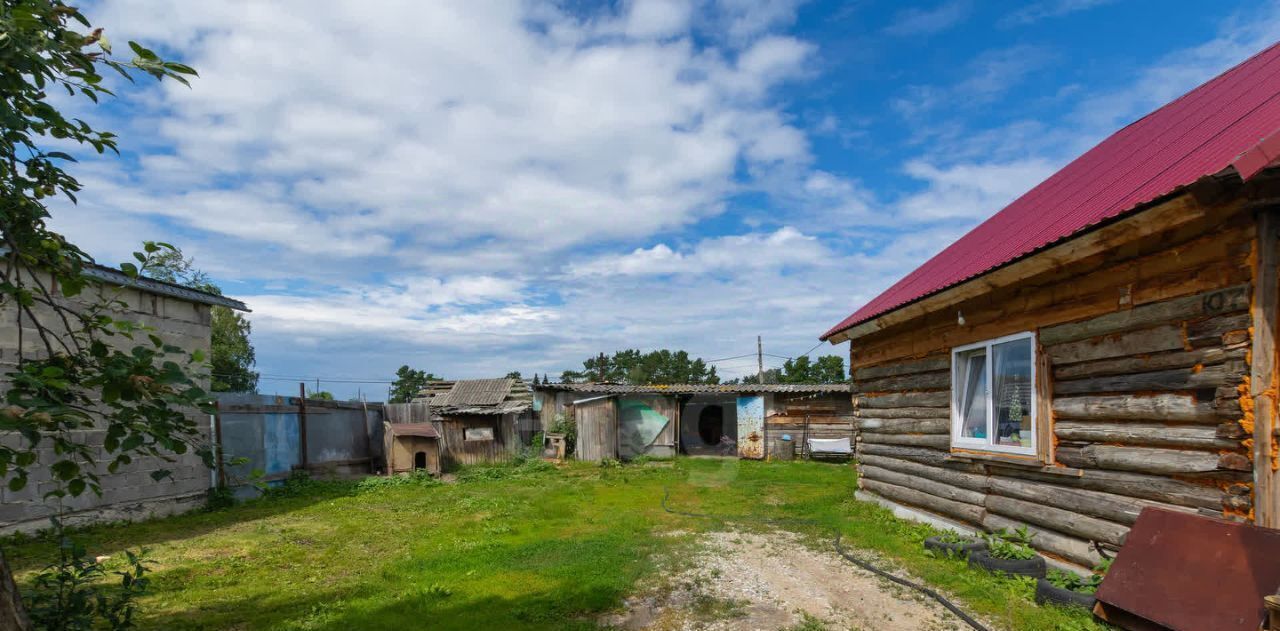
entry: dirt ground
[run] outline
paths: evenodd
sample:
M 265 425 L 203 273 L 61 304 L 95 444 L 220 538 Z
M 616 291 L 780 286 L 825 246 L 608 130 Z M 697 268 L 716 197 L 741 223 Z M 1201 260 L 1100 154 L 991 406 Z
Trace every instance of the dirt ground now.
M 788 532 L 767 533 L 718 532 L 706 536 L 704 552 L 680 561 L 672 576 L 625 601 L 625 610 L 600 621 L 608 627 L 631 630 L 796 630 L 935 631 L 967 629 L 964 623 L 931 599 L 856 567 L 830 549 L 808 544 L 799 536 Z

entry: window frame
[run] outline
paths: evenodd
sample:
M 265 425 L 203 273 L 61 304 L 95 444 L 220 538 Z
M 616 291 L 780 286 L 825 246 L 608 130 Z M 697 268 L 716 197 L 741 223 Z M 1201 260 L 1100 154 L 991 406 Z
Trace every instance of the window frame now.
M 956 449 L 1026 456 L 1037 456 L 1039 447 L 1039 423 L 1038 406 L 1039 402 L 1037 340 L 1034 332 L 1027 331 L 959 346 L 952 348 L 950 401 L 951 421 L 951 447 Z M 998 410 L 992 391 L 994 383 L 994 345 L 1027 339 L 1031 344 L 1030 409 L 1025 412 L 1031 415 L 1030 447 L 1018 447 L 996 444 L 993 440 L 996 430 L 995 421 Z M 982 350 L 985 354 L 984 368 L 987 387 L 986 393 L 987 438 L 979 439 L 962 436 L 963 422 L 959 398 L 962 391 L 960 387 L 961 356 L 975 350 Z

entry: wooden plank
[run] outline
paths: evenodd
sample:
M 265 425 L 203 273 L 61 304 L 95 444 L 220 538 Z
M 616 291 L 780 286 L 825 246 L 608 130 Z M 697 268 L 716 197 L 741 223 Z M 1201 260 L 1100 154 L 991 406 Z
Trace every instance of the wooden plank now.
M 1095 360 L 1116 357 L 1124 357 L 1148 353 L 1154 353 L 1185 348 L 1187 344 L 1182 326 L 1175 324 L 1168 324 L 1155 327 L 1115 335 L 1089 339 L 1046 347 L 1045 351 L 1055 365 Z
M 1163 324 L 1172 322 L 1247 310 L 1249 306 L 1249 284 L 1242 284 L 1231 287 L 1139 306 L 1127 310 L 1110 313 L 1086 320 L 1043 328 L 1039 333 L 1041 343 L 1047 346 Z
M 1060 476 L 1040 471 L 1014 467 L 991 467 L 992 475 L 1037 481 L 1057 486 L 1086 489 L 1135 498 L 1200 509 L 1220 509 L 1223 495 L 1220 489 L 1209 484 L 1198 484 L 1163 476 L 1095 469 L 1082 470 L 1079 476 Z
M 1175 368 L 1189 368 L 1197 365 L 1206 366 L 1221 364 L 1230 360 L 1243 360 L 1248 352 L 1244 347 L 1231 349 L 1220 347 L 1210 347 L 1190 351 L 1180 350 L 1162 353 L 1101 360 L 1056 367 L 1054 369 L 1054 377 L 1061 380 L 1149 372 Z
M 859 442 L 858 447 L 858 453 L 860 457 L 865 454 L 903 459 L 935 466 L 941 466 L 947 464 L 948 452 L 934 449 L 898 445 L 878 444 Z
M 869 380 L 908 374 L 946 370 L 950 369 L 950 353 L 911 360 L 896 362 L 858 369 L 853 372 L 853 376 L 856 381 Z
M 1089 445 L 1081 448 L 1059 447 L 1057 456 L 1059 461 L 1069 466 L 1080 468 L 1097 468 L 1166 475 L 1189 475 L 1211 473 L 1219 470 L 1219 454 L 1197 451 L 1138 447 L 1122 447 L 1107 445 Z
M 986 512 L 984 507 L 943 498 L 913 489 L 868 478 L 860 478 L 859 483 L 862 488 L 887 498 L 961 520 L 976 525 L 981 524 Z
M 1125 422 L 1124 423 L 1063 421 L 1055 424 L 1054 430 L 1057 437 L 1063 441 L 1105 443 L 1162 447 L 1178 447 L 1209 450 L 1233 450 L 1240 448 L 1240 442 L 1219 436 L 1219 427 L 1200 425 L 1170 425 L 1166 424 Z
M 1215 388 L 1228 382 L 1227 366 L 1222 365 L 1199 368 L 1181 368 L 1154 372 L 1117 375 L 1071 380 L 1059 380 L 1054 383 L 1053 391 L 1055 395 L 1070 395 L 1127 392 L 1142 392 L 1176 390 L 1191 390 L 1209 388 Z
M 878 408 L 871 410 L 863 410 L 858 413 L 857 417 L 873 417 L 886 419 L 907 418 L 920 419 L 949 418 L 949 412 L 947 408 L 940 409 L 936 407 L 894 407 L 892 408 Z
M 981 467 L 972 465 L 943 467 L 927 465 L 912 461 L 863 453 L 859 458 L 859 465 L 869 465 L 909 475 L 926 478 L 942 483 L 985 493 L 988 489 L 989 478 L 981 473 Z
M 1277 470 L 1276 436 L 1277 410 L 1277 379 L 1276 360 L 1277 315 L 1280 310 L 1280 254 L 1276 253 L 1280 245 L 1280 218 L 1275 210 L 1267 210 L 1258 214 L 1255 264 L 1256 294 L 1250 311 L 1253 337 L 1249 393 L 1252 400 L 1253 432 L 1252 458 L 1254 474 L 1255 500 L 1255 524 L 1271 528 L 1280 528 L 1280 474 Z
M 983 505 L 985 493 L 918 476 L 906 474 L 891 470 L 867 464 L 860 467 L 860 474 L 863 478 L 875 480 L 909 488 L 952 501 L 962 502 L 979 506 Z
M 1035 429 L 1037 458 L 1046 465 L 1053 464 L 1055 460 L 1055 454 L 1053 436 L 1053 428 L 1056 422 L 1053 413 L 1053 406 L 1054 394 L 1052 386 L 1052 363 L 1037 339 L 1036 355 L 1035 357 L 1036 365 L 1035 383 L 1036 401 L 1035 417 L 1036 425 Z
M 922 419 L 865 418 L 859 418 L 858 423 L 858 428 L 864 431 L 871 431 L 882 433 L 898 434 L 902 433 L 919 434 L 949 434 L 951 425 L 950 419 L 944 418 Z
M 950 371 L 942 371 L 938 372 L 919 373 L 896 376 L 872 380 L 855 380 L 851 387 L 851 391 L 856 394 L 861 393 L 909 391 L 950 389 Z
M 1148 506 L 1195 513 L 1194 509 L 1104 492 L 1065 487 L 1058 484 L 992 475 L 989 479 L 989 493 L 1049 506 L 1130 526 L 1136 521 L 1141 511 Z
M 937 392 L 927 392 L 895 393 L 871 396 L 857 396 L 857 407 L 862 408 L 931 407 L 941 407 L 945 408 L 950 406 L 950 391 L 941 391 Z
M 1218 424 L 1219 420 L 1213 402 L 1200 402 L 1191 394 L 1170 394 L 1145 395 L 1110 395 L 1055 397 L 1053 404 L 1053 413 L 1056 419 L 1109 420 L 1150 420 L 1155 421 Z
M 1129 529 L 1122 525 L 1044 504 L 990 494 L 986 498 L 986 507 L 988 511 L 1046 527 L 1056 531 L 1080 537 L 1084 539 L 1100 541 L 1116 545 L 1122 545 Z
M 885 444 L 929 447 L 937 449 L 948 449 L 950 445 L 950 434 L 895 434 L 868 432 L 862 432 L 859 439 L 869 444 Z

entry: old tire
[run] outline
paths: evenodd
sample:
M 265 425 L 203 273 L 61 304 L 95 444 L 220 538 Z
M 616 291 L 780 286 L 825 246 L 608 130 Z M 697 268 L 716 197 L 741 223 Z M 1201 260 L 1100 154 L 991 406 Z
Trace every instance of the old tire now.
M 1021 559 L 1001 559 L 990 556 L 987 551 L 979 550 L 972 552 L 969 556 L 969 565 L 979 567 L 993 573 L 998 573 L 1027 576 L 1035 578 L 1043 578 L 1046 574 L 1046 567 L 1045 560 L 1038 556 L 1032 559 L 1025 560 Z
M 1048 604 L 1067 606 L 1077 606 L 1092 610 L 1096 600 L 1094 595 L 1061 588 L 1043 578 L 1039 578 L 1037 582 L 1035 597 L 1036 603 L 1041 605 Z
M 937 536 L 924 539 L 924 548 L 928 550 L 933 550 L 951 556 L 968 557 L 973 551 L 987 550 L 987 543 L 979 538 L 966 543 L 953 543 L 941 541 Z

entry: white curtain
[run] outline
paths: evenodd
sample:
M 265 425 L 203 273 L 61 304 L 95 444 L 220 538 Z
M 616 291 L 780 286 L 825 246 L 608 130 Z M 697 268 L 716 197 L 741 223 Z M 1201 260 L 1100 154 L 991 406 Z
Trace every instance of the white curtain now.
M 964 366 L 964 386 L 960 408 L 962 416 L 962 424 L 961 435 L 965 437 L 972 437 L 983 438 L 987 436 L 986 419 L 986 358 L 985 353 L 975 353 L 965 357 Z

